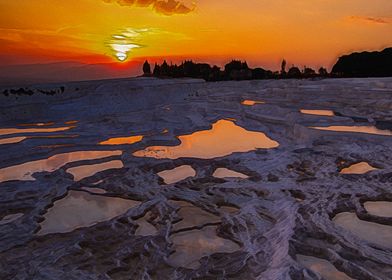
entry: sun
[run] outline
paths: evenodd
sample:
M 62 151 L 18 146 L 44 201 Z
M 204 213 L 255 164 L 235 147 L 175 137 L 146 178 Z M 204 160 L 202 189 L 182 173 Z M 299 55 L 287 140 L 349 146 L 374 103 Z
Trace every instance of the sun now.
M 123 62 L 127 60 L 128 56 L 126 53 L 119 52 L 115 54 L 116 57 L 118 61 Z
M 113 52 L 113 56 L 120 62 L 125 62 L 129 57 L 129 53 L 135 49 L 139 48 L 142 46 L 136 43 L 135 42 L 135 37 L 134 33 L 130 33 L 128 30 L 128 32 L 124 32 L 121 34 L 115 34 L 110 37 L 112 37 L 108 44 Z
M 117 42 L 110 44 L 110 46 L 114 52 L 114 55 L 118 61 L 122 62 L 126 61 L 129 57 L 129 51 L 130 53 L 133 49 L 141 47 L 138 45 L 133 43 L 129 43 L 125 41 L 117 41 Z

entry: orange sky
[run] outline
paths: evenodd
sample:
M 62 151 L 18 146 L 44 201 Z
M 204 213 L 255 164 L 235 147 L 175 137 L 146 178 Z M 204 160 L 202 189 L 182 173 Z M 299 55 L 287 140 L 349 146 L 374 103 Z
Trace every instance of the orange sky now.
M 281 59 L 285 58 L 289 64 L 305 65 L 313 67 L 325 66 L 330 67 L 339 55 L 356 50 L 373 50 L 392 45 L 392 0 L 244 0 L 201 0 L 177 2 L 173 0 L 18 0 L 16 1 L 0 1 L 0 53 L 1 65 L 76 61 L 86 63 L 102 63 L 140 60 L 146 58 L 165 58 L 176 60 L 174 57 L 187 58 L 219 64 L 233 58 L 246 59 L 251 66 L 259 66 L 278 70 Z

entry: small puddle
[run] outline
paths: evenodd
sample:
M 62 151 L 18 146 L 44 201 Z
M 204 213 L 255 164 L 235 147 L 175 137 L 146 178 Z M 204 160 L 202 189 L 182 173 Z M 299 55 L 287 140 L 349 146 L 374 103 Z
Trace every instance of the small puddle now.
M 72 147 L 76 145 L 74 144 L 55 144 L 51 145 L 41 145 L 36 147 L 36 148 L 43 149 L 55 149 L 59 148 Z
M 126 199 L 93 195 L 85 192 L 75 191 L 69 191 L 68 195 L 64 198 L 57 201 L 53 205 L 44 216 L 45 220 L 40 224 L 41 228 L 37 235 L 43 235 L 51 233 L 61 233 L 70 232 L 76 229 L 84 227 L 88 227 L 103 221 L 109 220 L 115 217 L 123 214 L 131 208 L 138 206 L 140 202 Z
M 166 158 L 175 159 L 185 157 L 208 159 L 225 156 L 229 155 L 236 152 L 247 152 L 255 150 L 259 148 L 275 148 L 279 146 L 279 143 L 271 139 L 261 132 L 249 131 L 228 120 L 220 120 L 213 124 L 210 130 L 199 131 L 189 135 L 184 135 L 178 137 L 181 142 L 180 146 L 152 146 L 142 150 L 133 153 L 134 156 L 139 157 L 150 157 L 160 159 Z
M 371 166 L 366 162 L 361 162 L 352 165 L 347 168 L 342 169 L 340 172 L 342 174 L 364 174 L 374 170 L 378 170 L 378 169 Z
M 173 225 L 173 232 L 181 229 L 194 227 L 197 226 L 201 227 L 206 224 L 217 223 L 222 222 L 220 217 L 208 212 L 201 209 L 188 202 L 180 201 L 169 201 L 174 204 L 181 207 L 180 208 L 177 213 L 182 219 L 182 220 L 178 222 Z
M 219 168 L 215 170 L 213 174 L 213 177 L 220 178 L 239 178 L 246 179 L 250 177 L 246 175 L 242 173 L 241 173 L 225 168 Z
M 166 184 L 171 184 L 176 183 L 183 180 L 187 178 L 196 176 L 196 172 L 191 166 L 187 165 L 183 165 L 178 167 L 171 170 L 168 170 L 162 171 L 156 174 L 159 176 L 163 179 Z
M 96 185 L 97 185 L 105 181 L 102 179 L 97 181 L 91 184 Z
M 335 116 L 335 113 L 333 111 L 329 110 L 309 110 L 301 109 L 300 112 L 304 114 L 312 115 L 327 116 Z
M 197 269 L 200 265 L 199 261 L 202 257 L 217 253 L 232 253 L 239 250 L 240 248 L 237 244 L 229 240 L 218 237 L 216 233 L 217 226 L 207 226 L 200 230 L 192 230 L 171 235 L 171 239 L 174 245 L 175 252 L 168 258 L 168 263 L 175 267 L 185 267 L 191 269 Z
M 106 190 L 100 188 L 86 187 L 82 187 L 81 189 L 94 194 L 103 194 L 107 193 Z
M 45 123 L 41 122 L 39 123 L 32 123 L 18 124 L 18 126 L 27 127 L 40 127 L 51 126 L 55 125 L 55 122 L 47 122 Z M 72 121 L 67 121 L 63 123 L 67 125 L 72 125 L 78 123 L 78 121 L 74 120 L 70 120 Z
M 46 136 L 33 136 L 25 137 L 27 136 L 14 137 L 4 138 L 0 139 L 0 145 L 7 144 L 12 144 L 19 143 L 27 139 L 40 139 L 63 138 L 75 138 L 79 136 L 77 135 L 48 135 Z M 55 148 L 59 147 L 63 147 L 66 145 L 72 145 L 70 144 L 65 144 L 61 145 L 42 145 L 37 147 L 42 148 L 50 148 L 54 147 Z
M 68 127 L 47 128 L 6 128 L 0 129 L 0 135 L 4 135 L 24 133 L 39 133 L 56 132 L 68 130 L 74 127 L 70 126 L 66 126 Z
M 132 136 L 130 137 L 125 137 L 111 138 L 105 141 L 98 143 L 101 145 L 118 145 L 129 144 L 127 145 L 133 144 L 139 142 L 143 140 L 143 136 Z
M 20 142 L 26 139 L 27 139 L 27 137 L 23 137 L 24 136 L 20 137 L 16 137 L 6 138 L 0 139 L 0 145 L 7 144 L 19 143 Z
M 31 136 L 31 138 L 39 138 L 37 139 L 41 138 L 44 139 L 48 138 L 50 139 L 67 138 L 76 138 L 80 136 L 78 135 L 73 134 L 75 135 L 56 134 L 58 135 L 53 135 L 37 136 Z
M 157 230 L 152 224 L 147 221 L 148 217 L 151 213 L 152 212 L 148 212 L 144 217 L 140 218 L 135 221 L 138 225 L 138 227 L 135 232 L 135 235 L 142 236 L 147 236 L 156 235 L 158 231 Z
M 0 221 L 0 225 L 2 225 L 10 223 L 20 218 L 25 214 L 23 213 L 14 213 L 16 214 L 11 214 L 3 217 Z
M 253 106 L 257 104 L 265 104 L 265 102 L 263 101 L 249 100 L 245 100 L 241 102 L 242 105 L 249 106 Z
M 105 170 L 116 169 L 120 169 L 124 167 L 124 166 L 121 160 L 115 160 L 111 161 L 97 164 L 85 165 L 75 167 L 67 169 L 66 171 L 74 176 L 74 181 L 79 181 L 85 178 L 92 176 L 97 173 Z
M 36 126 L 40 127 L 47 126 L 51 126 L 55 124 L 54 122 L 49 122 L 45 123 L 39 122 L 41 123 L 30 123 L 22 124 L 18 124 L 18 126 Z
M 371 243 L 374 243 L 385 247 L 392 248 L 392 226 L 389 226 L 360 220 L 355 213 L 347 212 L 343 212 L 336 215 L 333 219 L 334 223 L 339 226 L 351 232 L 358 237 L 367 241 Z
M 311 127 L 309 128 L 320 130 L 330 131 L 339 132 L 352 132 L 357 133 L 374 134 L 379 135 L 392 136 L 392 131 L 386 130 L 382 130 L 378 129 L 374 126 L 330 126 L 326 127 Z
M 310 256 L 300 255 L 296 255 L 296 258 L 298 262 L 299 263 L 310 270 L 311 270 L 316 273 L 323 277 L 323 279 L 328 280 L 351 280 L 354 279 L 350 277 L 344 273 L 336 269 L 334 265 L 328 261 L 326 260 Z
M 32 176 L 33 173 L 46 171 L 48 172 L 52 172 L 60 168 L 66 164 L 71 162 L 75 162 L 83 160 L 91 160 L 103 158 L 113 156 L 118 156 L 122 154 L 122 151 L 118 150 L 116 151 L 81 151 L 59 154 L 50 157 L 46 159 L 39 160 L 27 162 L 22 164 L 12 166 L 0 169 L 0 182 L 15 180 L 35 180 Z
M 382 217 L 386 217 L 391 218 L 392 216 L 392 202 L 386 201 L 370 201 L 364 203 L 364 207 L 369 214 Z

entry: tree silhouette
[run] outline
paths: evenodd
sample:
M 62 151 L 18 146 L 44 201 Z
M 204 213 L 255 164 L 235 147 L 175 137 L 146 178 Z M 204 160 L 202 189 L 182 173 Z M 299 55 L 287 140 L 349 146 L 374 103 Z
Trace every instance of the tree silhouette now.
M 285 59 L 283 59 L 281 65 L 281 71 L 280 73 L 282 77 L 286 75 L 287 74 L 286 71 L 286 67 L 287 63 Z
M 164 61 L 160 68 L 160 75 L 164 76 L 168 76 L 169 74 L 169 66 L 166 61 L 165 59 Z
M 231 80 L 247 80 L 252 78 L 252 72 L 249 68 L 246 62 L 242 62 L 238 60 L 232 60 L 231 62 L 225 65 L 225 71 L 224 69 L 225 74 L 225 78 Z
M 281 70 L 273 72 L 259 67 L 252 69 L 248 67 L 247 61 L 233 60 L 226 64 L 223 71 L 217 66 L 212 66 L 206 63 L 196 63 L 191 60 L 187 60 L 178 65 L 170 63 L 170 65 L 165 61 L 160 65 L 156 63 L 152 74 L 154 77 L 165 78 L 180 78 L 185 77 L 201 79 L 208 81 L 239 80 L 264 79 L 271 79 L 288 78 L 292 79 L 313 78 L 318 76 L 327 77 L 329 76 L 327 70 L 321 67 L 318 74 L 311 68 L 305 66 L 302 72 L 299 68 L 293 65 L 286 73 L 287 62 L 284 58 L 281 64 Z M 149 65 L 147 60 L 143 66 L 143 73 L 147 74 Z
M 302 77 L 302 74 L 299 68 L 293 65 L 289 70 L 287 74 L 287 77 L 290 78 L 294 78 L 298 79 Z
M 144 76 L 150 76 L 151 74 L 151 69 L 150 65 L 147 60 L 146 60 L 143 65 L 143 70 Z
M 156 62 L 154 68 L 153 72 L 153 76 L 157 77 L 161 76 L 161 68 Z
M 323 67 L 320 67 L 319 71 L 318 69 L 319 76 L 323 77 L 327 77 L 328 75 L 327 69 Z
M 312 78 L 316 76 L 317 75 L 315 71 L 316 70 L 314 70 L 311 68 L 305 66 L 303 72 L 303 76 L 306 78 Z
M 392 48 L 387 48 L 380 52 L 370 52 L 354 53 L 340 57 L 337 62 L 333 67 L 331 72 L 333 76 L 342 77 L 392 77 Z
M 263 79 L 267 78 L 267 71 L 261 68 L 256 68 L 252 70 L 252 78 L 255 79 Z

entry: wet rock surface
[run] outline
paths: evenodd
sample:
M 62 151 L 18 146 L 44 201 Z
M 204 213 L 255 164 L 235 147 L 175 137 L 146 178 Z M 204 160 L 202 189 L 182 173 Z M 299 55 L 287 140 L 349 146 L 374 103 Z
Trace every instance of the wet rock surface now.
M 349 79 L 310 81 L 300 80 L 206 83 L 196 80 L 129 79 L 131 80 L 72 83 L 50 87 L 64 87 L 62 94 L 48 95 L 39 92 L 39 87 L 32 88 L 33 95 L 0 95 L 0 129 L 39 127 L 37 123 L 47 123 L 46 128 L 62 127 L 69 120 L 77 120 L 69 130 L 48 132 L 42 130 L 25 134 L 20 129 L 0 138 L 27 137 L 20 141 L 0 145 L 0 174 L 6 178 L 0 184 L 0 279 L 321 279 L 321 275 L 303 260 L 320 259 L 349 279 L 392 279 L 392 248 L 389 243 L 374 243 L 335 223 L 332 219 L 341 213 L 352 213 L 357 220 L 392 228 L 392 218 L 374 204 L 369 212 L 369 202 L 392 202 L 392 137 L 387 132 L 379 134 L 318 130 L 310 127 L 349 126 L 376 126 L 379 130 L 390 127 L 379 125 L 391 122 L 392 102 L 392 79 Z M 134 153 L 153 146 L 166 147 L 182 145 L 179 136 L 212 129 L 212 125 L 221 120 L 227 120 L 247 131 L 262 133 L 280 145 L 256 147 L 211 156 L 195 157 L 175 157 L 171 158 L 135 157 Z M 114 199 L 130 202 L 113 215 L 105 214 L 69 230 L 42 232 L 48 216 L 76 192 L 77 197 L 100 198 L 91 202 L 101 212 Z M 192 166 L 196 175 L 174 183 L 165 184 L 158 173 L 185 165 Z M 66 171 L 89 165 L 102 167 L 113 161 L 122 161 L 115 169 L 101 168 L 76 179 Z M 376 170 L 362 174 L 341 174 L 340 170 L 365 161 Z M 246 174 L 247 179 L 217 178 L 212 175 L 219 167 Z M 104 156 L 67 158 L 63 155 L 82 151 L 101 151 Z M 332 116 L 301 114 L 302 108 L 340 112 Z M 11 167 L 38 161 L 46 164 L 30 172 Z M 120 139 L 139 134 L 138 141 L 121 141 L 100 145 L 109 139 Z M 263 104 L 244 106 L 242 100 L 263 100 Z M 86 210 L 71 213 L 83 222 Z M 222 139 L 241 141 L 240 137 L 229 134 Z M 199 243 L 197 252 L 187 253 L 194 245 Z M 356 123 L 353 118 L 362 118 L 368 122 Z M 212 146 L 225 144 L 212 141 Z M 59 224 L 65 222 L 58 214 Z M 54 163 L 46 159 L 61 159 Z

